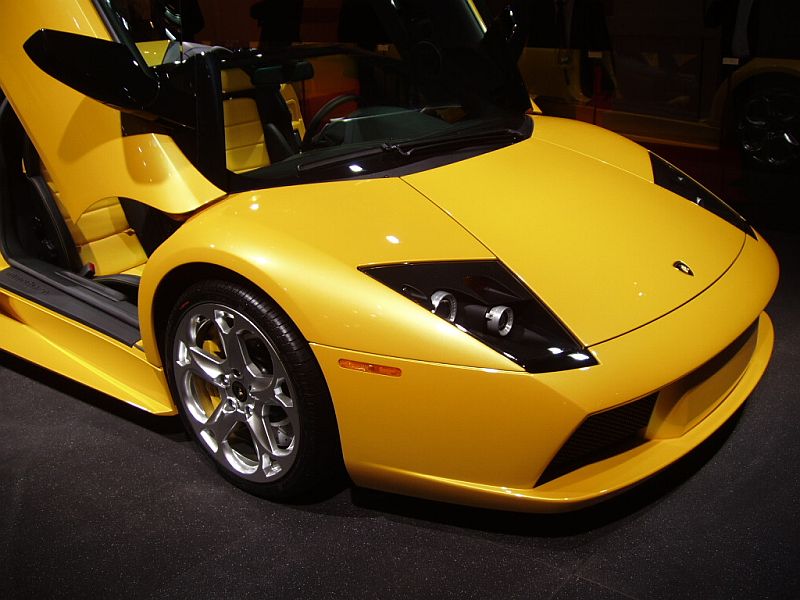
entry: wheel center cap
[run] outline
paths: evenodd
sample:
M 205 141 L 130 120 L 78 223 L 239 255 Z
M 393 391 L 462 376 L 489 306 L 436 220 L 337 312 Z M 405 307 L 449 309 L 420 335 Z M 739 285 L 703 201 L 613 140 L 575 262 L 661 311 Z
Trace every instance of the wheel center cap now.
M 231 389 L 234 395 L 240 402 L 245 400 L 248 396 L 247 391 L 241 383 L 237 381 L 232 384 Z

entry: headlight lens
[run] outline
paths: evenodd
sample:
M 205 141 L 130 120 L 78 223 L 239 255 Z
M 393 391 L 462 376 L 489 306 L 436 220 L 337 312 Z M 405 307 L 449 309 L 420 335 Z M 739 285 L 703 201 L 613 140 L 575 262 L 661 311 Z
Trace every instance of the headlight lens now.
M 552 313 L 507 269 L 498 261 L 465 261 L 453 262 L 420 263 L 361 267 L 363 272 L 398 292 L 517 363 L 530 372 L 540 373 L 586 367 L 597 364 L 596 360 Z
M 756 237 L 754 232 L 745 219 L 720 199 L 681 171 L 657 155 L 650 153 L 651 162 L 653 170 L 654 183 L 706 209 L 754 238 Z

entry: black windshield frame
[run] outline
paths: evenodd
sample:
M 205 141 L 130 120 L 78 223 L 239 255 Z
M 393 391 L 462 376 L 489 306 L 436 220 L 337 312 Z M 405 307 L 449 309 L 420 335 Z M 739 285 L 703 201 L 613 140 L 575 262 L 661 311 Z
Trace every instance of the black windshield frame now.
M 151 132 L 170 135 L 196 167 L 214 184 L 228 191 L 235 191 L 324 180 L 373 176 L 406 169 L 414 162 L 420 166 L 451 161 L 459 157 L 484 152 L 528 136 L 529 120 L 523 114 L 531 107 L 527 91 L 500 32 L 486 31 L 472 0 L 447 0 L 431 4 L 421 0 L 367 0 L 395 39 L 397 56 L 391 59 L 379 53 L 350 45 L 323 45 L 306 44 L 259 50 L 241 50 L 231 53 L 215 49 L 210 56 L 187 58 L 181 54 L 181 60 L 148 68 L 131 32 L 132 27 L 126 28 L 111 0 L 93 0 L 115 39 L 129 48 L 143 69 L 159 78 L 163 96 L 158 106 L 164 110 L 153 119 L 127 114 L 123 118 L 123 132 L 127 135 Z M 278 65 L 335 53 L 349 56 L 365 64 L 387 66 L 398 77 L 408 79 L 414 95 L 427 99 L 421 111 L 432 105 L 454 103 L 454 97 L 471 120 L 502 121 L 498 129 L 520 132 L 506 140 L 449 147 L 438 156 L 404 156 L 400 153 L 383 153 L 379 160 L 370 160 L 364 174 L 303 169 L 301 165 L 318 159 L 313 151 L 242 175 L 229 170 L 225 164 L 224 121 L 219 80 L 223 70 L 237 68 L 252 71 L 260 65 Z M 420 25 L 426 19 L 441 25 L 449 15 L 448 9 L 463 11 L 464 27 Z M 390 139 L 361 144 L 366 148 L 409 141 L 416 136 L 395 134 Z M 425 57 L 436 56 L 438 71 L 432 71 L 428 60 L 420 60 L 420 52 Z M 337 150 L 327 150 L 321 154 L 336 155 Z M 407 110 L 408 106 L 399 103 L 396 109 Z M 343 155 L 354 148 L 342 148 Z

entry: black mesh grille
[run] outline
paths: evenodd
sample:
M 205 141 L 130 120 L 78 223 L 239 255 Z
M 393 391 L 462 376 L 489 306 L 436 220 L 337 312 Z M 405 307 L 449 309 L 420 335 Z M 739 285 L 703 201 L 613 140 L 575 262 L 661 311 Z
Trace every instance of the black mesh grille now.
M 657 396 L 657 392 L 637 401 L 603 412 L 592 415 L 583 422 L 559 451 L 537 482 L 537 486 L 586 465 L 612 456 L 636 446 L 643 442 L 642 434 L 649 421 Z

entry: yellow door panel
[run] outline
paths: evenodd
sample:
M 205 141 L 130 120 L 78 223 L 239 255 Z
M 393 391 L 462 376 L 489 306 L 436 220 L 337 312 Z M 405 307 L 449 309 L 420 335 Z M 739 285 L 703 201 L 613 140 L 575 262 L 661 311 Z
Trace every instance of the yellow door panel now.
M 63 2 L 31 5 L 20 2 L 0 2 L 0 23 L 13 23 L 14 27 L 4 27 L 0 41 L 1 85 L 50 173 L 68 214 L 75 219 L 99 199 L 110 197 L 130 197 L 168 213 L 178 214 L 191 211 L 220 197 L 224 194 L 197 171 L 180 151 L 172 139 L 166 136 L 151 134 L 122 137 L 120 112 L 88 98 L 54 79 L 35 66 L 25 53 L 23 45 L 32 34 L 43 28 L 75 33 L 108 40 L 109 34 L 96 9 L 85 10 L 85 3 L 73 0 Z

